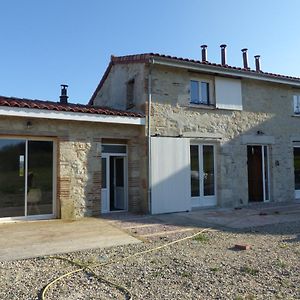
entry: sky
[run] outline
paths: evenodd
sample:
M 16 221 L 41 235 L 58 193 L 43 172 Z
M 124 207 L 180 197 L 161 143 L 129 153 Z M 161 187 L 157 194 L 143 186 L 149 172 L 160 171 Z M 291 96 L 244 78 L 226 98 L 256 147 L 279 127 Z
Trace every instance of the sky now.
M 60 84 L 69 84 L 69 102 L 86 104 L 97 86 L 109 62 L 111 55 L 125 55 L 152 52 L 194 59 L 201 59 L 200 45 L 208 44 L 208 61 L 220 63 L 220 44 L 227 43 L 227 60 L 229 65 L 242 66 L 242 48 L 248 48 L 250 67 L 254 69 L 254 55 L 261 54 L 261 69 L 264 71 L 300 77 L 300 40 L 299 36 L 300 20 L 299 16 L 300 0 L 154 0 L 148 1 L 138 0 L 0 0 L 0 95 L 4 96 L 55 101 L 59 100 Z

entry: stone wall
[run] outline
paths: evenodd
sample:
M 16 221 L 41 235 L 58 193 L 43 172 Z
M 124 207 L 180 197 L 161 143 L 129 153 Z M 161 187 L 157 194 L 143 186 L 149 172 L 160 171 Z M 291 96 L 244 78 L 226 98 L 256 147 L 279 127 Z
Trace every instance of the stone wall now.
M 140 154 L 145 147 L 144 127 L 140 126 L 119 124 L 97 123 L 54 120 L 38 119 L 30 119 L 32 126 L 29 130 L 26 125 L 28 118 L 1 117 L 0 124 L 0 137 L 17 136 L 22 138 L 39 137 L 50 138 L 55 140 L 57 161 L 57 197 L 56 195 L 57 216 L 63 219 L 74 219 L 86 216 L 96 216 L 100 214 L 101 206 L 101 143 L 103 138 L 107 140 L 119 138 L 128 144 L 128 171 L 129 183 L 128 187 L 129 201 L 129 211 L 146 211 L 146 190 L 144 184 L 146 178 L 144 160 Z
M 293 141 L 300 141 L 300 118 L 293 116 L 292 95 L 299 92 L 286 85 L 262 82 L 262 81 L 242 79 L 242 91 L 243 111 L 225 110 L 212 107 L 189 105 L 190 78 L 202 78 L 208 75 L 187 72 L 160 66 L 155 66 L 152 72 L 153 79 L 152 94 L 151 130 L 152 134 L 158 134 L 162 136 L 193 136 L 198 142 L 214 142 L 217 147 L 217 189 L 218 205 L 223 206 L 230 206 L 248 203 L 247 144 L 247 136 L 252 144 L 269 144 L 270 158 L 271 201 L 290 201 L 294 199 Z M 264 132 L 263 136 L 258 137 L 257 131 Z M 211 81 L 214 77 L 208 76 Z M 271 139 L 275 143 L 270 143 Z
M 126 110 L 127 108 L 127 82 L 133 79 L 135 80 L 134 87 L 134 107 L 129 110 L 140 112 L 144 112 L 144 106 L 145 100 L 144 87 L 145 83 L 144 78 L 144 64 L 140 63 L 133 63 L 131 64 L 119 64 L 113 65 L 108 76 L 103 85 L 101 89 L 96 96 L 94 100 L 94 105 L 99 106 L 106 106 L 117 109 Z

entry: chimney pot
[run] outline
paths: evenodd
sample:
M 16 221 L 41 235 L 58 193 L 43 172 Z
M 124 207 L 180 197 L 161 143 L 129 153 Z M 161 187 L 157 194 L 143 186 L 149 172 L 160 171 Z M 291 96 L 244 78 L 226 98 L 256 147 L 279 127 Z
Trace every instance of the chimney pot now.
M 202 62 L 207 62 L 207 45 L 201 45 L 202 51 L 201 49 L 202 57 Z
M 222 44 L 220 45 L 221 49 L 221 63 L 222 65 L 226 65 L 226 49 L 227 45 L 226 44 Z
M 255 60 L 256 71 L 259 72 L 261 71 L 260 66 L 260 55 L 256 55 L 254 56 Z
M 242 48 L 244 49 L 241 49 L 243 57 L 243 64 L 244 68 L 249 70 L 250 69 L 248 63 L 248 49 L 246 48 Z
M 60 99 L 60 103 L 65 104 L 69 103 L 68 102 L 68 100 L 67 91 L 68 85 L 64 84 L 61 84 L 61 92 Z

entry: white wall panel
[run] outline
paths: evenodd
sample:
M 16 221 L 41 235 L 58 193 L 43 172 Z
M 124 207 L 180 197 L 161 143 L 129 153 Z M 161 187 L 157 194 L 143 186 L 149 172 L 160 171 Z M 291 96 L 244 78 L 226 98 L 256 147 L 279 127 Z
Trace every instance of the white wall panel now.
M 153 137 L 151 140 L 151 165 L 152 201 L 152 213 L 154 214 L 172 212 L 186 211 L 191 209 L 190 186 L 190 160 L 189 139 L 183 138 Z
M 241 84 L 241 80 L 237 79 L 226 78 L 220 77 L 215 77 L 215 85 L 216 103 L 216 107 L 219 108 L 223 109 L 242 110 L 242 97 Z

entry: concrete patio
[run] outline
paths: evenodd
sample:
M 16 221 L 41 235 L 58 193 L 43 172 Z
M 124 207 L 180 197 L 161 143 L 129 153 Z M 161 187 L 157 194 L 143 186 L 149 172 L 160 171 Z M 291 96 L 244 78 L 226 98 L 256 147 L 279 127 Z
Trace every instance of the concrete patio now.
M 46 221 L 30 221 L 11 223 L 6 223 L 0 224 L 0 261 L 23 259 L 53 254 L 97 248 L 102 248 L 140 242 L 140 241 L 121 230 L 113 226 L 106 221 L 96 218 L 87 218 L 77 221 L 48 220 Z
M 300 202 L 293 203 L 268 203 L 252 205 L 238 209 L 232 209 L 216 208 L 196 210 L 189 212 L 155 215 L 137 215 L 129 213 L 117 213 L 105 215 L 100 218 L 87 218 L 77 221 L 50 220 L 46 221 L 32 221 L 0 224 L 0 261 L 22 259 L 96 248 L 103 248 L 140 242 L 139 238 L 143 240 L 158 236 L 162 236 L 179 232 L 192 231 L 198 228 L 211 227 L 220 230 L 241 230 L 251 227 L 300 221 Z

